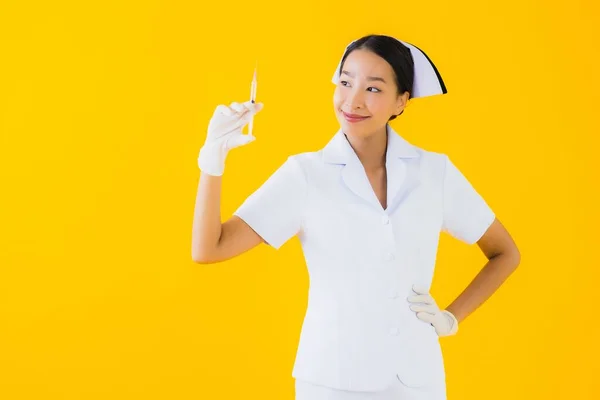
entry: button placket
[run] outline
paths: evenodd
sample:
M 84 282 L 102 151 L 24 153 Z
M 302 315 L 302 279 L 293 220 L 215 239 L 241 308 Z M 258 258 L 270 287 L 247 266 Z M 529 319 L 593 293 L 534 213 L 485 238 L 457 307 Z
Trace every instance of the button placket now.
M 390 217 L 386 214 L 380 215 L 380 223 L 385 231 L 386 245 L 381 256 L 386 267 L 392 267 L 391 263 L 395 260 L 395 244 L 393 228 Z M 389 289 L 388 296 L 389 301 L 396 302 L 400 295 L 397 287 L 394 286 Z M 400 335 L 400 328 L 397 326 L 390 326 L 388 329 L 388 334 L 392 336 L 396 336 Z

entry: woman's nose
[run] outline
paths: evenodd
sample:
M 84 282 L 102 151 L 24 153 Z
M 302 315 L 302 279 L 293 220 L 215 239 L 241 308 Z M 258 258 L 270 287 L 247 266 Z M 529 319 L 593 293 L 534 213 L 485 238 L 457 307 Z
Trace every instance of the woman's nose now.
M 348 93 L 348 97 L 347 97 L 345 102 L 347 106 L 351 109 L 353 109 L 362 108 L 364 100 L 362 94 L 356 92 Z

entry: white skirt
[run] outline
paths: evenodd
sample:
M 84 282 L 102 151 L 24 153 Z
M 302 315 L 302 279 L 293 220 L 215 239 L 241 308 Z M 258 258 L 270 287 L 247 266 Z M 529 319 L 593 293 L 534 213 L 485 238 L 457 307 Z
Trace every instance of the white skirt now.
M 446 400 L 446 388 L 445 384 L 436 386 L 412 387 L 405 386 L 397 377 L 388 388 L 382 391 L 375 392 L 353 391 L 342 390 L 314 384 L 296 379 L 295 382 L 295 400 Z

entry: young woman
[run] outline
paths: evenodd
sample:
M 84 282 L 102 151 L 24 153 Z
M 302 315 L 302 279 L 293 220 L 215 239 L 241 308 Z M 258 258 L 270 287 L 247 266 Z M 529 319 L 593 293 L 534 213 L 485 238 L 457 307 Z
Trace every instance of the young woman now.
M 197 195 L 193 227 L 192 258 L 199 263 L 221 262 L 241 254 L 263 242 L 277 249 L 294 235 L 299 235 L 310 278 L 309 299 L 292 376 L 296 379 L 296 399 L 378 400 L 442 400 L 446 398 L 445 372 L 439 337 L 457 334 L 459 323 L 490 297 L 519 264 L 520 256 L 515 243 L 485 201 L 445 154 L 424 150 L 409 143 L 393 130 L 389 122 L 402 114 L 410 98 L 446 93 L 446 88 L 436 68 L 421 49 L 385 35 L 369 35 L 352 42 L 346 49 L 335 75 L 334 111 L 341 127 L 322 150 L 293 155 L 222 224 L 220 216 L 221 179 L 228 150 L 254 141 L 253 137 L 242 134 L 242 129 L 263 106 L 249 102 L 218 106 L 209 124 L 208 134 L 198 160 L 202 172 Z M 439 236 L 441 230 L 468 244 L 477 243 L 489 261 L 473 281 L 451 305 L 442 311 L 428 292 L 433 276 Z

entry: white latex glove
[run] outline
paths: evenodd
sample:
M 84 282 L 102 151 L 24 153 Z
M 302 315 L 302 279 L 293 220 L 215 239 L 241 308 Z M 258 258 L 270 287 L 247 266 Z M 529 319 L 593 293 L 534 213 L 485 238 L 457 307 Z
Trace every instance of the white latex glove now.
M 204 144 L 200 151 L 198 158 L 198 167 L 206 174 L 217 176 L 221 176 L 224 172 L 225 160 L 229 150 L 249 143 L 255 140 L 254 136 L 242 133 L 243 127 L 248 124 L 253 115 L 260 111 L 263 107 L 263 103 L 254 103 L 249 101 L 242 103 L 232 102 L 230 106 L 222 105 L 218 105 L 209 123 L 206 139 Z
M 416 293 L 415 295 L 408 296 L 407 300 L 411 303 L 410 308 L 411 310 L 416 312 L 416 316 L 421 320 L 429 323 L 434 326 L 438 336 L 448 336 L 456 334 L 458 330 L 458 321 L 452 313 L 446 310 L 440 310 L 433 298 L 426 289 L 413 285 L 412 291 Z

